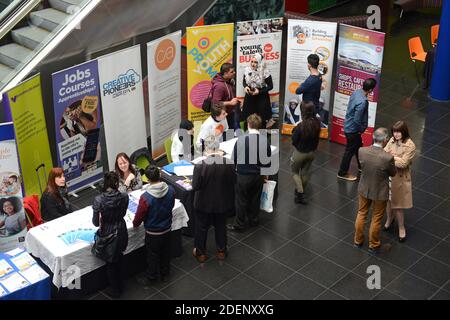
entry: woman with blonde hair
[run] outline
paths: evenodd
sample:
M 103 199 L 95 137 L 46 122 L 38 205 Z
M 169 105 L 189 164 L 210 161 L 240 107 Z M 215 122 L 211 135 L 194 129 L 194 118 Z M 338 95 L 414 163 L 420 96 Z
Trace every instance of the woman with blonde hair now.
M 385 151 L 393 155 L 397 170 L 397 174 L 391 179 L 391 194 L 387 209 L 387 218 L 384 226 L 384 230 L 388 230 L 396 217 L 399 230 L 399 234 L 398 236 L 399 242 L 404 242 L 406 239 L 406 232 L 404 224 L 404 209 L 409 209 L 413 207 L 412 194 L 411 171 L 411 162 L 415 154 L 415 145 L 410 137 L 407 125 L 404 121 L 397 121 L 392 128 L 392 136 L 385 148 Z

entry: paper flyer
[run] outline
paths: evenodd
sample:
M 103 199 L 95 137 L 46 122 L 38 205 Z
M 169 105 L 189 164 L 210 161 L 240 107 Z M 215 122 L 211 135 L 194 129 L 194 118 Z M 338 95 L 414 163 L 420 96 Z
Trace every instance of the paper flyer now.
M 36 264 L 20 272 L 21 275 L 31 283 L 33 284 L 38 282 L 48 277 L 48 274 L 41 268 Z

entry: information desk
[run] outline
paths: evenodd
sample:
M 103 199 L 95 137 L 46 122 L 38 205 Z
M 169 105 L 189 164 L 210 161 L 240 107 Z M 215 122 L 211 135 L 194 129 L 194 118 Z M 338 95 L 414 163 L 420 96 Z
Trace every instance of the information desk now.
M 188 227 L 183 229 L 183 235 L 190 236 L 194 236 L 195 230 L 195 219 L 193 202 L 194 204 L 194 191 L 189 187 L 193 187 L 188 184 L 185 185 L 181 182 L 187 178 L 192 180 L 192 176 L 178 176 L 162 170 L 161 173 L 161 180 L 172 186 L 175 190 L 176 196 L 184 206 L 189 217 Z M 221 142 L 219 149 L 224 152 L 224 157 L 231 160 L 231 157 L 237 138 L 233 138 L 225 142 Z M 278 181 L 278 173 L 269 177 L 270 180 Z M 277 147 L 271 145 L 272 154 L 276 154 L 278 151 Z M 191 162 L 194 164 L 199 162 L 205 157 L 198 157 Z M 276 201 L 278 189 L 278 182 L 275 191 L 274 201 Z M 230 215 L 234 215 L 233 211 Z
M 51 284 L 50 277 L 23 248 L 18 248 L 4 253 L 0 253 L 0 300 L 50 300 Z
M 53 274 L 52 282 L 58 288 L 63 287 L 67 287 L 72 280 L 75 269 L 82 276 L 106 264 L 91 253 L 91 248 L 94 241 L 94 236 L 97 229 L 92 223 L 93 211 L 91 206 L 90 206 L 30 229 L 26 236 L 25 245 L 27 250 L 34 256 L 38 258 L 50 269 Z M 129 240 L 125 254 L 129 253 L 144 246 L 144 241 L 145 231 L 142 223 L 138 228 L 134 228 L 132 224 L 137 207 L 139 198 L 143 191 L 138 190 L 129 194 L 130 199 L 127 213 L 125 219 L 128 231 Z M 173 210 L 172 230 L 171 235 L 176 233 L 173 232 L 187 226 L 188 216 L 182 203 L 176 198 Z M 181 237 L 178 236 L 176 246 L 180 248 L 178 255 L 181 255 Z

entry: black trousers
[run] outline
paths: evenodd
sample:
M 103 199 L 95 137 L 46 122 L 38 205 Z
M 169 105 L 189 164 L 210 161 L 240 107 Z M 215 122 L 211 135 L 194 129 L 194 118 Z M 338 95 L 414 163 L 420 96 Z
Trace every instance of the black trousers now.
M 114 292 L 119 293 L 123 291 L 123 276 L 122 272 L 123 264 L 122 266 L 123 255 L 124 254 L 120 253 L 116 262 L 112 263 L 110 263 L 106 262 L 106 269 L 108 280 Z
M 359 149 L 362 145 L 362 141 L 361 134 L 357 133 L 345 133 L 347 142 L 344 154 L 341 163 L 340 168 L 338 174 L 341 176 L 347 174 L 350 166 L 351 160 L 353 156 L 356 156 L 357 161 L 358 165 L 358 168 L 361 168 L 359 161 L 358 154 Z
M 196 227 L 195 234 L 194 245 L 196 249 L 199 254 L 206 254 L 206 247 L 208 230 L 211 225 L 214 226 L 215 231 L 215 235 L 216 247 L 218 251 L 225 251 L 227 247 L 226 220 L 227 215 L 228 217 L 228 212 L 216 213 L 218 212 L 212 213 L 203 212 L 199 210 L 195 210 L 196 214 Z
M 147 262 L 148 266 L 147 273 L 147 277 L 152 280 L 157 279 L 159 276 L 164 277 L 169 275 L 170 269 L 171 252 L 170 251 L 170 232 L 160 235 L 151 235 L 147 233 L 145 235 L 145 243 L 147 254 Z
M 248 224 L 257 224 L 260 207 L 260 202 L 264 181 L 263 175 L 245 175 L 237 174 L 237 179 L 235 189 L 235 205 L 236 215 L 234 225 L 240 228 L 244 228 Z

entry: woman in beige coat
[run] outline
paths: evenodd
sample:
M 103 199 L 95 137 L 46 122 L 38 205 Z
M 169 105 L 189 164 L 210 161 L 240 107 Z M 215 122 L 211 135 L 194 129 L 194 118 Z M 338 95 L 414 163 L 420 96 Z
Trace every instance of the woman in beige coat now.
M 385 148 L 385 151 L 393 155 L 397 170 L 397 174 L 392 178 L 391 187 L 391 194 L 387 209 L 387 219 L 383 229 L 388 230 L 396 217 L 399 229 L 399 242 L 404 242 L 406 239 L 406 232 L 404 224 L 404 215 L 403 210 L 413 208 L 412 197 L 411 170 L 411 162 L 415 154 L 415 145 L 410 137 L 407 125 L 404 121 L 397 121 L 393 126 L 391 131 L 393 136 L 389 141 Z

